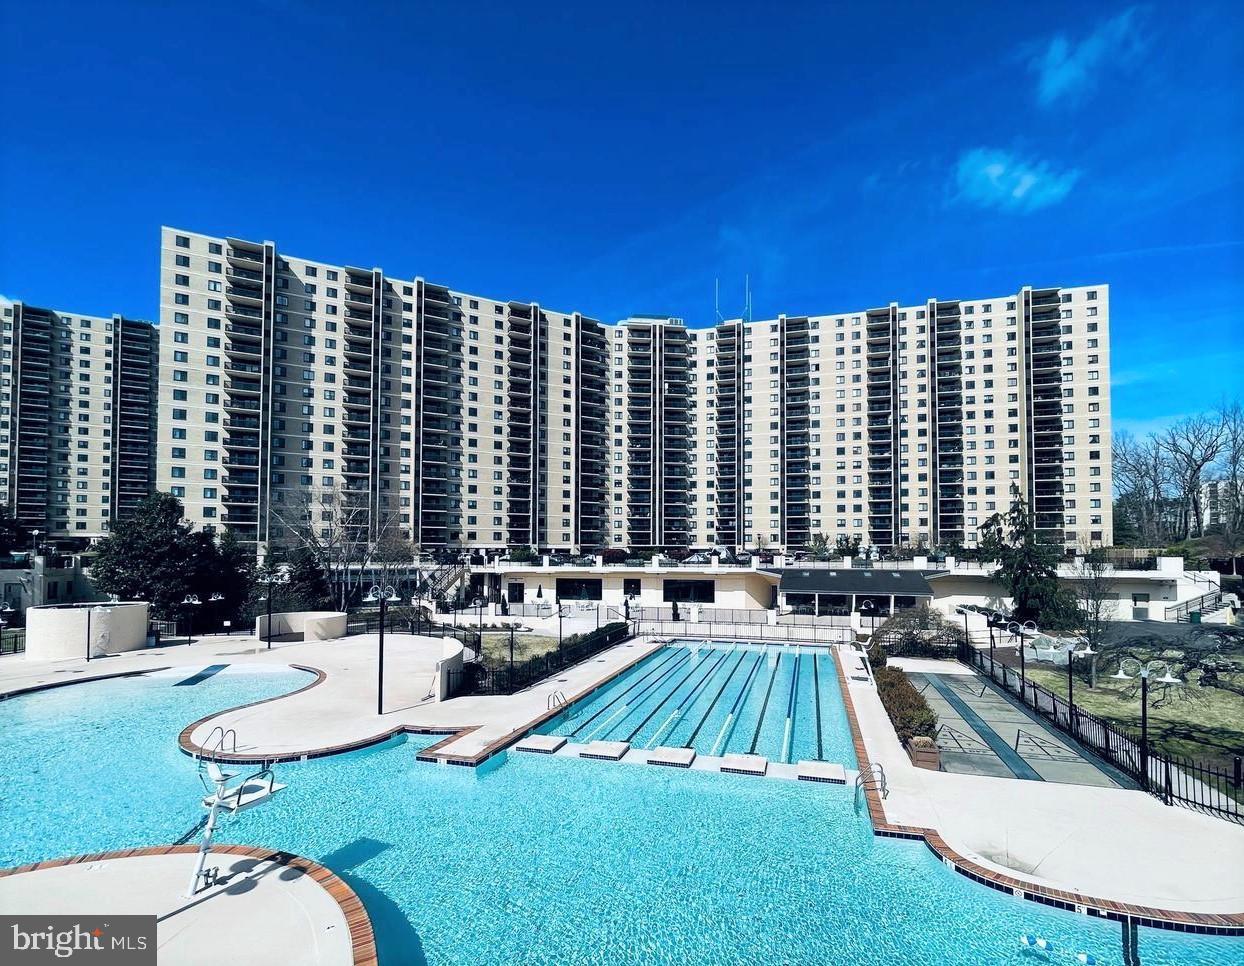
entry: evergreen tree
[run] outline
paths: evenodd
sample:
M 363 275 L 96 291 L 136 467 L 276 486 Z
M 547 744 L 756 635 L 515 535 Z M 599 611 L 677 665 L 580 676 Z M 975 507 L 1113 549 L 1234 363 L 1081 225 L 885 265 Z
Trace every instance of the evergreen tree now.
M 96 546 L 96 556 L 90 570 L 91 583 L 101 593 L 114 594 L 121 600 L 142 600 L 150 603 L 152 616 L 158 619 L 174 619 L 187 616 L 185 597 L 195 594 L 202 603 L 195 611 L 196 620 L 216 621 L 235 614 L 249 593 L 250 567 L 245 549 L 227 532 L 219 547 L 211 534 L 195 530 L 184 520 L 181 502 L 168 493 L 156 493 L 141 502 L 130 517 L 118 523 L 112 533 Z M 222 594 L 223 600 L 214 604 L 210 599 L 213 594 Z
M 994 513 L 980 528 L 980 546 L 983 557 L 999 561 L 999 567 L 992 576 L 1006 587 L 1014 605 L 1014 617 L 1019 620 L 1033 620 L 1043 629 L 1055 630 L 1066 629 L 1076 624 L 1077 608 L 1073 596 L 1059 585 L 1056 569 L 1061 550 L 1036 528 L 1026 502 L 1016 493 L 1010 508 L 1005 515 Z
M 275 601 L 279 601 L 282 607 L 289 610 L 318 610 L 332 606 L 332 595 L 324 570 L 315 554 L 307 548 L 298 548 L 289 555 L 287 572 L 288 582 L 278 586 Z

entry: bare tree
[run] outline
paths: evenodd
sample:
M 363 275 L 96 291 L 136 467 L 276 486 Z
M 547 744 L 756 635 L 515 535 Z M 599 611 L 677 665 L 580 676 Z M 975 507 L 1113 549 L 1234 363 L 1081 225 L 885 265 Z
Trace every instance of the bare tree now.
M 1114 577 L 1114 568 L 1102 552 L 1086 552 L 1074 569 L 1071 582 L 1083 626 L 1083 635 L 1091 650 L 1095 652 L 1090 661 L 1089 682 L 1091 688 L 1096 686 L 1098 662 L 1105 640 L 1106 632 L 1111 621 L 1118 618 L 1117 611 L 1118 594 Z
M 1136 526 L 1142 543 L 1151 546 L 1167 543 L 1174 538 L 1167 512 L 1175 489 L 1174 469 L 1170 453 L 1161 437 L 1151 434 L 1142 440 L 1125 433 L 1118 433 L 1115 438 L 1113 448 L 1113 469 L 1116 492 L 1121 503 L 1134 513 Z
M 1202 415 L 1187 417 L 1170 427 L 1163 436 L 1163 442 L 1172 455 L 1183 509 L 1182 538 L 1187 539 L 1191 533 L 1198 537 L 1203 536 L 1201 488 L 1207 468 L 1213 465 L 1222 451 L 1226 435 L 1224 424 L 1216 415 Z
M 336 488 L 300 490 L 293 502 L 273 504 L 272 511 L 282 530 L 273 544 L 307 548 L 313 553 L 328 574 L 340 609 L 344 610 L 348 602 L 363 589 L 367 570 L 375 564 L 378 550 L 383 549 L 386 556 L 392 556 L 392 546 L 401 539 L 396 514 L 384 514 L 373 524 L 372 515 L 366 503 L 355 495 Z M 412 546 L 408 559 L 414 559 Z
M 1222 450 L 1215 471 L 1215 477 L 1219 485 L 1219 517 L 1217 534 L 1223 555 L 1232 560 L 1232 575 L 1236 573 L 1236 560 L 1244 546 L 1244 409 L 1238 401 L 1221 405 L 1219 415 L 1224 434 Z

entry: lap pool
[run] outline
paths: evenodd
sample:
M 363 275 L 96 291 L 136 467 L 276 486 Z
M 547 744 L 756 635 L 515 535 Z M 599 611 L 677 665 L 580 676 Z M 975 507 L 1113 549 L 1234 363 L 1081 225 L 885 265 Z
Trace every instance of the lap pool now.
M 876 839 L 849 788 L 515 753 L 479 771 L 417 763 L 416 751 L 437 739 L 429 736 L 391 742 L 369 751 L 277 767 L 277 775 L 290 788 L 272 802 L 222 825 L 218 840 L 287 849 L 325 864 L 351 884 L 368 907 L 384 966 L 413 963 L 817 963 L 1074 964 L 1081 950 L 1108 964 L 1122 964 L 1119 925 L 1046 908 L 981 887 L 947 869 L 922 844 Z M 176 685 L 194 672 L 82 684 L 0 702 L 0 867 L 75 854 L 174 841 L 196 827 L 202 813 L 194 762 L 177 750 L 176 735 L 191 718 L 300 687 L 309 679 L 293 672 L 252 674 L 233 666 L 189 686 Z M 1244 960 L 1244 940 L 1140 929 L 1140 955 L 1146 964 L 1228 964 Z M 1025 932 L 1050 939 L 1057 951 L 1046 959 L 1021 951 L 1017 938 Z
M 833 761 L 855 769 L 856 761 L 832 651 L 825 647 L 770 645 L 723 641 L 675 640 L 660 648 L 538 730 L 542 733 L 563 736 L 576 743 L 596 740 L 625 741 L 640 749 L 660 746 L 693 748 L 700 755 L 757 754 L 776 762 Z

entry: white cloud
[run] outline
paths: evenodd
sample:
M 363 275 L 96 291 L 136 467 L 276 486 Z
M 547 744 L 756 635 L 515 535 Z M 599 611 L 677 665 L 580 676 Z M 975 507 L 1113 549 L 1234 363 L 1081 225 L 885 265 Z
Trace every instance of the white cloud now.
M 1061 202 L 1071 190 L 1081 175 L 1077 169 L 1057 170 L 1048 162 L 1023 158 L 1011 152 L 998 148 L 976 147 L 961 154 L 955 169 L 955 189 L 952 199 L 1012 213 L 1028 213 Z
M 1075 44 L 1063 33 L 1055 35 L 1029 59 L 1028 68 L 1037 75 L 1037 100 L 1045 108 L 1064 100 L 1073 101 L 1091 91 L 1102 69 L 1130 67 L 1144 51 L 1147 43 L 1140 30 L 1138 8 L 1132 7 L 1101 23 L 1086 37 Z

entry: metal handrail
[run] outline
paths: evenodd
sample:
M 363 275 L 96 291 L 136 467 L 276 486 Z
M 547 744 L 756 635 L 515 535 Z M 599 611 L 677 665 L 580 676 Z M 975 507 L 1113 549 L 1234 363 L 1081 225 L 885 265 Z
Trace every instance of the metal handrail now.
M 550 711 L 554 708 L 567 704 L 567 699 L 564 691 L 558 690 L 553 692 L 548 696 L 547 707 Z
M 204 744 L 196 753 L 196 760 L 200 761 L 207 755 L 225 752 L 225 743 L 232 736 L 231 748 L 227 751 L 237 754 L 237 737 L 236 730 L 232 728 L 226 730 L 222 725 L 218 725 L 213 728 Z M 216 739 L 216 745 L 212 746 L 213 739 Z
M 1172 620 L 1179 621 L 1188 616 L 1194 611 L 1205 612 L 1209 605 L 1220 604 L 1222 599 L 1222 591 L 1220 589 L 1201 596 L 1166 608 L 1165 615 L 1168 621 Z
M 879 790 L 883 799 L 888 798 L 888 784 L 884 769 L 880 762 L 866 762 L 861 767 L 856 779 L 855 786 L 857 794 L 860 789 L 866 790 L 870 787 Z

